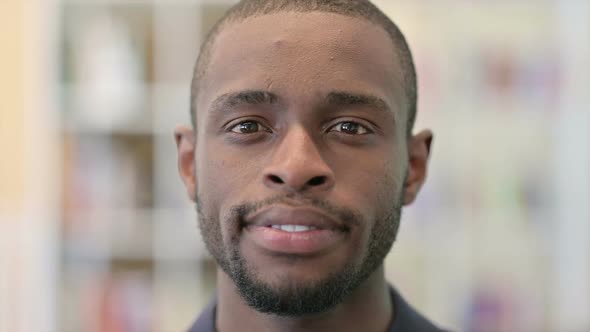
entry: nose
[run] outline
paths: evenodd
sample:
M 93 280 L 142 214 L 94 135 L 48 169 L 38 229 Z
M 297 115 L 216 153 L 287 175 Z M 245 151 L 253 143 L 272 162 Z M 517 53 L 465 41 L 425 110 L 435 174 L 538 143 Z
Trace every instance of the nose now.
M 317 192 L 326 191 L 334 186 L 334 174 L 332 170 L 322 157 L 317 145 L 304 128 L 294 128 L 289 132 L 277 146 L 270 163 L 265 168 L 263 172 L 263 179 L 265 186 L 275 190 L 292 193 L 295 192 Z

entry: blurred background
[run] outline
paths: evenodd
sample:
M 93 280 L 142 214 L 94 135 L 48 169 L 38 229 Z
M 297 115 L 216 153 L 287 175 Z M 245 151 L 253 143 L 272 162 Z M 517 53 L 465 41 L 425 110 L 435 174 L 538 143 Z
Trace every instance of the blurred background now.
M 172 130 L 177 123 L 189 123 L 189 87 L 192 69 L 204 34 L 234 1 L 144 0 L 1 0 L 0 11 L 0 331 L 129 332 L 184 331 L 207 302 L 215 286 L 215 265 L 205 250 L 196 226 L 196 214 L 177 175 Z M 418 68 L 420 98 L 417 128 L 431 127 L 436 134 L 429 178 L 416 204 L 405 210 L 399 240 L 386 261 L 388 277 L 418 309 L 441 325 L 457 331 L 480 332 L 527 331 L 590 331 L 590 1 L 469 1 L 465 0 L 417 1 L 374 1 L 399 24 L 410 42 Z

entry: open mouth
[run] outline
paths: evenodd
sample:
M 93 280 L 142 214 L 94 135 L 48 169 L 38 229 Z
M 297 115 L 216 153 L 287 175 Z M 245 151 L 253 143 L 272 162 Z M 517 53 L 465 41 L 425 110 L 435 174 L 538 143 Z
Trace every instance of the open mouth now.
M 346 234 L 336 230 L 312 228 L 307 226 L 286 224 L 288 225 L 260 226 L 245 227 L 245 238 L 257 247 L 264 250 L 275 254 L 286 254 L 315 255 L 327 252 L 334 248 L 346 239 Z
M 257 247 L 273 253 L 296 254 L 306 255 L 323 253 L 333 249 L 346 239 L 346 235 L 351 229 L 337 220 L 317 210 L 308 208 L 295 208 L 287 206 L 273 206 L 245 219 L 243 227 L 246 237 Z

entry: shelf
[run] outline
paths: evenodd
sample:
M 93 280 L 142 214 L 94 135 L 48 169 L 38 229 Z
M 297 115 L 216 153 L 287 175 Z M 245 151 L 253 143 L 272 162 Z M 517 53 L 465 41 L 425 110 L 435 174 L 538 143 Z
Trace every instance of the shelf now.
M 184 211 L 173 209 L 161 209 L 154 212 L 154 231 L 156 235 L 154 241 L 154 256 L 157 260 L 169 262 L 178 261 L 197 261 L 210 259 L 197 224 L 197 212 L 193 209 Z
M 168 263 L 207 260 L 209 257 L 197 226 L 196 214 L 193 210 L 187 211 L 181 211 L 173 209 L 123 209 L 109 211 L 101 210 L 90 213 L 77 213 L 64 232 L 63 241 L 63 254 L 65 260 L 72 263 L 79 262 L 108 262 L 113 260 L 166 262 Z

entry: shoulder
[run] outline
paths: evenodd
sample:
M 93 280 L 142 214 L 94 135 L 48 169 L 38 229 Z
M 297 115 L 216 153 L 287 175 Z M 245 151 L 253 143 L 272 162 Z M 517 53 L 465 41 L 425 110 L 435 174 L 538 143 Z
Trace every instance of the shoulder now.
M 406 302 L 400 294 L 392 287 L 390 289 L 392 298 L 395 308 L 395 316 L 393 324 L 389 332 L 448 332 L 448 331 L 441 329 L 435 325 Z
M 215 332 L 215 313 L 217 304 L 216 301 L 216 296 L 214 296 L 210 302 L 200 314 L 196 321 L 193 324 L 187 332 Z

